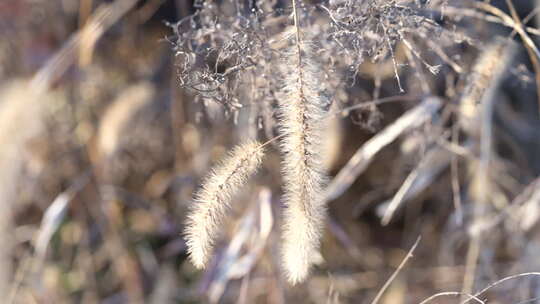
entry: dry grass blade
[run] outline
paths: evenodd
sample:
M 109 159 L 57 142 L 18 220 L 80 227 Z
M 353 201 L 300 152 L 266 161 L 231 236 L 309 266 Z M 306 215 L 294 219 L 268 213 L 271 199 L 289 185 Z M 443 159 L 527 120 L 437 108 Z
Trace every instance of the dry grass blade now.
M 514 206 L 519 206 L 517 216 L 520 222 L 520 227 L 525 231 L 531 230 L 540 219 L 540 178 L 537 178 L 530 183 L 513 201 L 511 205 Z
M 65 191 L 59 194 L 46 210 L 43 216 L 38 234 L 35 241 L 36 258 L 38 258 L 38 262 L 44 259 L 48 245 L 53 235 L 59 227 L 65 215 L 66 210 L 70 203 L 78 192 L 86 185 L 89 180 L 89 174 L 84 174 L 84 175 L 75 180 L 73 184 Z
M 13 211 L 18 197 L 17 191 L 20 181 L 21 173 L 26 161 L 25 148 L 29 140 L 38 135 L 43 130 L 44 103 L 52 101 L 51 94 L 38 94 L 33 90 L 28 90 L 28 81 L 19 80 L 0 86 L 0 200 L 0 237 L 3 241 L 0 251 L 0 296 L 4 296 L 4 299 L 8 299 L 8 293 L 13 294 L 12 282 L 10 278 L 13 271 L 11 267 L 14 242 L 12 222 L 14 217 Z
M 8 153 L 9 149 L 4 148 L 2 154 L 10 153 L 10 155 L 0 155 L 1 159 L 12 162 L 13 174 L 20 170 L 12 157 L 20 153 L 21 145 L 37 133 L 40 127 L 42 112 L 47 105 L 52 99 L 42 96 L 51 86 L 67 69 L 73 63 L 77 49 L 82 41 L 81 34 L 77 33 L 73 35 L 55 55 L 37 72 L 29 83 L 17 93 L 19 96 L 2 96 L 0 99 L 7 97 L 0 114 L 1 120 L 13 126 L 2 128 L 7 134 L 0 134 L 1 139 L 17 134 L 17 140 L 10 145 L 16 149 Z M 100 31 L 94 35 L 96 40 L 112 25 L 131 8 L 136 4 L 135 0 L 116 1 L 114 4 L 101 6 L 85 28 L 92 32 Z M 42 233 L 37 244 L 39 250 L 38 254 L 43 254 L 46 247 L 46 235 Z M 59 196 L 54 208 L 48 210 L 55 210 L 67 202 L 66 197 Z M 14 121 L 29 122 L 26 126 L 15 131 L 11 128 L 18 125 Z M 11 302 L 17 291 L 17 286 L 11 286 Z M 10 200 L 8 193 L 0 195 L 5 199 Z M 4 174 L 9 171 L 7 166 L 2 165 Z M 12 175 L 11 182 L 16 184 L 16 179 Z M 9 220 L 2 220 L 2 225 L 6 225 Z M 15 117 L 23 113 L 26 117 Z M 4 290 L 4 286 L 0 286 L 0 293 Z M 7 209 L 2 214 L 10 214 Z M 48 229 L 46 233 L 52 233 Z
M 39 276 L 46 257 L 47 250 L 51 239 L 64 219 L 67 208 L 74 197 L 88 182 L 89 178 L 89 174 L 84 174 L 77 179 L 67 190 L 59 194 L 49 206 L 45 212 L 41 221 L 40 227 L 34 240 L 34 245 L 35 251 L 34 256 L 28 257 L 25 263 L 19 267 L 9 296 L 8 303 L 13 302 L 21 285 L 30 272 L 31 275 L 37 274 L 36 279 L 42 280 Z
M 540 51 L 536 46 L 534 42 L 527 33 L 526 29 L 521 22 L 513 4 L 511 0 L 505 0 L 510 10 L 511 16 L 510 16 L 499 9 L 493 6 L 488 3 L 476 3 L 475 5 L 479 8 L 485 11 L 501 18 L 504 23 L 512 27 L 519 35 L 523 41 L 532 63 L 533 63 L 533 67 L 536 73 L 535 77 L 537 88 L 540 92 Z M 538 106 L 540 110 L 540 94 L 538 94 Z
M 478 292 L 474 294 L 474 298 L 476 298 L 491 289 L 499 285 L 508 281 L 520 278 L 532 276 L 535 277 L 540 277 L 540 272 L 526 272 L 528 273 L 523 273 L 506 277 L 490 284 Z M 471 301 L 469 299 L 462 302 L 461 303 L 461 304 L 465 304 Z
M 249 274 L 263 250 L 273 226 L 273 218 L 271 208 L 271 194 L 269 189 L 265 188 L 259 192 L 259 199 L 256 205 L 243 218 L 238 229 L 225 251 L 218 264 L 215 276 L 210 285 L 208 294 L 211 303 L 217 303 L 223 294 L 227 283 L 232 279 L 239 279 Z M 250 244 L 246 254 L 241 255 L 241 248 L 247 244 Z
M 521 301 L 515 304 L 521 304 L 536 303 L 539 299 L 540 301 L 540 297 L 535 297 L 530 299 L 522 301 Z
M 377 304 L 380 299 L 386 290 L 397 276 L 401 270 L 405 265 L 409 259 L 413 257 L 413 253 L 416 248 L 418 245 L 421 239 L 420 235 L 411 248 L 407 253 L 407 254 L 398 267 L 390 277 L 379 291 L 376 296 L 371 303 L 372 304 Z
M 83 45 L 86 45 L 86 52 L 91 49 L 97 40 L 113 25 L 132 8 L 137 4 L 138 0 L 119 0 L 109 4 L 104 4 L 97 8 L 95 13 L 89 18 L 85 26 L 78 32 L 73 35 L 64 45 L 35 75 L 31 83 L 32 86 L 39 92 L 46 90 L 64 73 L 75 60 L 77 53 Z
M 392 124 L 374 136 L 361 147 L 357 151 L 345 166 L 331 182 L 325 191 L 325 200 L 330 201 L 335 199 L 345 192 L 361 173 L 366 169 L 373 159 L 374 156 L 383 148 L 395 140 L 399 136 L 407 131 L 418 127 L 430 120 L 443 104 L 438 98 L 430 97 L 414 108 L 405 113 Z
M 382 225 L 387 225 L 391 220 L 395 212 L 403 202 L 413 197 L 424 190 L 433 182 L 435 178 L 441 171 L 447 167 L 450 161 L 450 154 L 442 148 L 435 148 L 429 151 L 428 151 L 416 168 L 410 173 L 398 191 L 386 207 L 381 220 Z
M 524 42 L 527 51 L 530 59 L 533 65 L 533 68 L 535 72 L 535 78 L 537 90 L 537 99 L 538 103 L 539 113 L 540 115 L 540 92 L 540 74 L 540 52 L 536 46 L 535 42 L 528 35 L 522 22 L 519 18 L 518 14 L 514 5 L 511 0 L 506 0 L 507 5 L 509 9 L 514 22 L 514 32 L 517 32 Z
M 514 27 L 514 22 L 507 23 L 510 21 L 506 18 L 501 18 L 495 15 L 486 14 L 486 13 L 479 11 L 475 9 L 470 9 L 462 7 L 458 7 L 446 6 L 445 9 L 445 13 L 454 17 L 459 17 L 463 16 L 501 25 L 512 28 Z M 527 33 L 538 36 L 540 35 L 540 30 L 536 28 L 530 27 L 524 27 L 524 29 Z
M 442 292 L 431 296 L 419 303 L 420 304 L 426 304 L 432 301 L 437 298 L 444 297 L 448 297 L 450 296 L 455 297 L 459 296 L 468 298 L 468 299 L 476 301 L 476 302 L 481 304 L 485 304 L 485 302 L 473 295 L 469 294 L 465 294 L 461 292 Z
M 230 201 L 234 196 L 248 180 L 251 175 L 256 171 L 261 163 L 264 152 L 262 146 L 257 142 L 247 142 L 236 147 L 227 158 L 214 168 L 212 173 L 207 176 L 203 182 L 201 188 L 194 196 L 194 203 L 192 206 L 186 222 L 185 235 L 191 261 L 198 268 L 204 268 L 208 260 L 215 239 L 219 233 L 221 224 L 230 205 Z
M 516 16 L 515 10 L 512 4 L 509 0 L 505 0 L 511 10 L 512 17 L 505 13 L 501 10 L 494 6 L 488 3 L 482 2 L 475 2 L 474 5 L 478 8 L 494 15 L 501 18 L 504 23 L 510 26 L 523 38 L 525 45 L 533 51 L 536 57 L 540 59 L 540 52 L 533 41 L 527 34 L 518 18 L 516 21 L 517 14 Z
M 230 270 L 237 262 L 240 255 L 240 251 L 243 245 L 247 242 L 250 235 L 254 228 L 256 220 L 256 215 L 253 209 L 245 215 L 242 220 L 238 229 L 225 251 L 217 266 L 215 278 L 213 280 L 208 290 L 209 299 L 211 303 L 217 303 L 225 290 L 227 282 L 232 278 Z

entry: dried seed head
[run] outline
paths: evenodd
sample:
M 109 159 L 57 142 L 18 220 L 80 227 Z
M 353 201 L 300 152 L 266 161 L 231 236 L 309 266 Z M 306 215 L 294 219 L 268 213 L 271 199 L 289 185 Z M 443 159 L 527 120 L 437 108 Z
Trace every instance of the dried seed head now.
M 98 135 L 98 140 L 97 144 L 100 157 L 109 157 L 116 152 L 121 145 L 122 133 L 132 117 L 138 111 L 143 107 L 151 102 L 155 94 L 155 88 L 150 82 L 144 82 L 128 88 L 121 93 L 107 109 L 101 120 Z
M 325 177 L 323 159 L 321 151 L 325 117 L 329 103 L 323 92 L 324 82 L 319 77 L 319 73 L 315 64 L 312 60 L 312 52 L 306 44 L 292 47 L 288 57 L 290 62 L 284 65 L 285 82 L 282 90 L 279 102 L 280 115 L 279 119 L 280 131 L 283 137 L 281 148 L 283 156 L 282 167 L 284 179 L 285 203 L 283 237 L 283 263 L 287 278 L 293 284 L 299 283 L 305 279 L 313 262 L 313 256 L 318 250 L 324 219 L 326 212 L 322 192 Z
M 226 215 L 226 211 L 230 208 L 230 202 L 233 197 L 247 181 L 250 176 L 255 172 L 260 165 L 264 154 L 262 146 L 257 142 L 248 142 L 238 146 L 222 161 L 212 171 L 205 179 L 200 190 L 194 196 L 194 203 L 192 206 L 186 223 L 185 234 L 190 259 L 197 268 L 204 268 L 208 260 L 215 238 L 219 235 L 220 225 Z
M 479 56 L 475 64 L 472 69 L 472 74 L 468 76 L 467 85 L 461 98 L 459 107 L 460 115 L 460 124 L 469 134 L 478 136 L 478 132 L 481 121 L 480 116 L 482 100 L 489 97 L 490 90 L 495 89 L 500 83 L 504 76 L 504 73 L 508 67 L 516 51 L 516 45 L 510 41 L 496 39 L 495 41 L 487 45 L 485 49 Z

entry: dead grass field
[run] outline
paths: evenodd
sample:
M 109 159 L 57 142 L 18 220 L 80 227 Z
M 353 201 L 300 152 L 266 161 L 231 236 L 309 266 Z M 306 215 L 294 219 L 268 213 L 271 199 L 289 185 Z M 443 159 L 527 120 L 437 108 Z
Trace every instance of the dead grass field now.
M 540 303 L 540 4 L 532 0 L 323 0 L 221 0 L 1 0 L 0 5 L 0 161 L 0 291 L 1 303 L 352 303 L 391 304 Z

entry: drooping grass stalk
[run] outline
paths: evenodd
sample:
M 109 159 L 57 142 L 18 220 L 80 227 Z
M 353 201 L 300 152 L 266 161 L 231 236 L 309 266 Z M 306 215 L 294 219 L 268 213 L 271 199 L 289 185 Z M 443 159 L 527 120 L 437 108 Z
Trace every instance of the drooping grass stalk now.
M 287 56 L 288 60 L 283 69 L 285 77 L 279 101 L 279 118 L 280 132 L 283 137 L 281 148 L 283 156 L 282 167 L 284 181 L 285 201 L 282 256 L 284 269 L 289 282 L 293 284 L 299 283 L 305 279 L 313 262 L 313 254 L 318 251 L 324 219 L 326 212 L 322 192 L 325 176 L 322 160 L 321 146 L 326 111 L 324 109 L 329 104 L 322 91 L 323 83 L 318 77 L 320 73 L 312 59 L 313 54 L 309 46 L 302 41 L 302 35 L 298 21 L 298 14 L 295 1 L 293 1 L 293 12 L 296 35 L 294 44 Z

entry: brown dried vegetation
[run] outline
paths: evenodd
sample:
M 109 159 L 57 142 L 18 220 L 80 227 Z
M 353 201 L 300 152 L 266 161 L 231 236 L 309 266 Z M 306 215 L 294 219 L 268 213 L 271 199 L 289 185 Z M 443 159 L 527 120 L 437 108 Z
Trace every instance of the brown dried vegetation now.
M 539 12 L 531 1 L 395 0 L 162 0 L 62 0 L 3 0 L 0 9 L 0 115 L 0 236 L 4 242 L 0 252 L 0 294 L 6 303 L 522 303 L 537 303 L 540 296 L 540 178 L 540 94 Z

